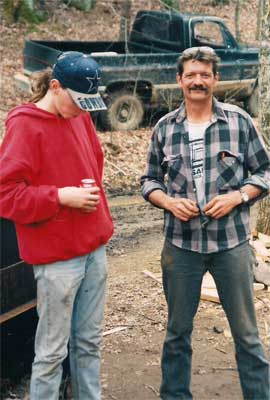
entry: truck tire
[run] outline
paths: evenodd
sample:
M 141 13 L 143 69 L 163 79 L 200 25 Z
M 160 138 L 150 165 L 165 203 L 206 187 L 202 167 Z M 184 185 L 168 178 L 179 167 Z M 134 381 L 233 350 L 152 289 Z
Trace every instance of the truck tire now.
M 144 112 L 143 104 L 139 97 L 134 93 L 129 92 L 125 91 L 120 91 L 112 94 L 108 97 L 107 102 L 107 110 L 101 113 L 101 124 L 104 129 L 111 130 L 132 130 L 138 128 L 142 121 L 143 120 Z
M 253 91 L 251 95 L 245 102 L 245 107 L 248 113 L 253 117 L 258 117 L 258 86 L 256 86 Z

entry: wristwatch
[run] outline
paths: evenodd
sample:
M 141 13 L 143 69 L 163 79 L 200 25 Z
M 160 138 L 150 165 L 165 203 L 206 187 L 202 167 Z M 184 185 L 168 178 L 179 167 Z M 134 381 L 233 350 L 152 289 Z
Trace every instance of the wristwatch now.
M 242 201 L 243 204 L 247 204 L 249 201 L 249 197 L 247 193 L 245 192 L 243 188 L 240 188 L 240 193 Z

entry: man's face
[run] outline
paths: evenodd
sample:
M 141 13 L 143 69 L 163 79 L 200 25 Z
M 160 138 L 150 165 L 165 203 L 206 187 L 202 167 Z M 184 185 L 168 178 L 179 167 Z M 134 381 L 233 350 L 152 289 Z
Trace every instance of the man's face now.
M 184 66 L 182 77 L 178 73 L 176 77 L 179 86 L 183 91 L 184 99 L 191 102 L 203 102 L 207 101 L 212 97 L 213 91 L 218 79 L 218 74 L 214 75 L 212 68 L 212 64 L 205 63 L 195 60 L 189 60 L 184 63 L 183 68 Z

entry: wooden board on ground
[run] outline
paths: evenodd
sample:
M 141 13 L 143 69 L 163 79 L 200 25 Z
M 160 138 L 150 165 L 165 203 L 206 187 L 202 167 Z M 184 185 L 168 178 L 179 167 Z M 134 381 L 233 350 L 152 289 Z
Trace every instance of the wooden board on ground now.
M 262 260 L 265 262 L 270 262 L 270 236 L 261 233 L 256 231 L 257 230 L 253 230 L 252 233 L 252 238 L 250 241 L 250 245 L 254 248 L 257 260 Z
M 202 284 L 201 293 L 201 299 L 217 303 L 221 303 L 220 302 L 216 287 L 214 280 L 210 273 L 207 272 L 204 276 Z
M 207 272 L 204 276 L 202 284 L 201 293 L 200 299 L 204 300 L 209 301 L 217 303 L 221 303 L 220 302 L 218 294 L 215 283 L 213 278 L 209 272 Z M 161 284 L 162 282 L 161 274 L 159 273 L 155 273 L 148 270 L 144 270 L 143 273 L 145 275 L 156 281 L 157 283 Z M 264 285 L 262 284 L 254 283 L 254 291 L 262 290 L 264 289 Z

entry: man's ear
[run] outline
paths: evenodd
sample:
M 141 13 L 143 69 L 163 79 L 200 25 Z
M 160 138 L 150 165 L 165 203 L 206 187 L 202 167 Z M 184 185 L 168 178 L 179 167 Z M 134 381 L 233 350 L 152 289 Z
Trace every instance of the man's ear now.
M 217 73 L 216 71 L 216 74 L 214 76 L 215 80 L 218 81 L 220 76 L 218 71 Z
M 176 75 L 176 80 L 180 88 L 182 88 L 182 82 L 181 77 L 178 72 Z

